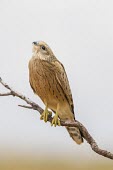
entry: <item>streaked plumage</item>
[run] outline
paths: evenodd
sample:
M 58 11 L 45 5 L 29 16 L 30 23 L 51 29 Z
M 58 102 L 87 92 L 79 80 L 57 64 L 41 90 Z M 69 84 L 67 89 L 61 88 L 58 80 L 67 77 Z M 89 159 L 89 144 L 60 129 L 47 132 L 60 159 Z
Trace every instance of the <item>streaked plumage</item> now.
M 74 121 L 74 108 L 72 96 L 69 84 L 65 70 L 63 66 L 57 59 L 48 45 L 44 42 L 40 41 L 41 42 L 34 42 L 33 45 L 33 55 L 30 61 L 29 62 L 29 79 L 31 86 L 33 90 L 41 99 L 46 106 L 46 107 L 50 109 L 56 113 L 58 113 L 58 117 L 62 120 L 66 121 L 66 120 L 70 121 Z M 71 137 L 79 144 L 83 142 L 83 139 L 80 132 L 78 128 L 72 127 L 67 127 L 67 129 Z

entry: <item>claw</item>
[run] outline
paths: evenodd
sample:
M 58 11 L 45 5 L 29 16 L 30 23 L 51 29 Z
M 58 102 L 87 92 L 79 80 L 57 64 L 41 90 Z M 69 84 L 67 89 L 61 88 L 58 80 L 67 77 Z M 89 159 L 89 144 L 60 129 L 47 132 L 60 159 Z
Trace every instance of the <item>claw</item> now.
M 61 125 L 60 121 L 58 117 L 58 113 L 56 111 L 56 113 L 52 120 L 51 126 L 55 125 L 54 126 L 56 127 L 57 125 L 60 126 Z
M 50 115 L 52 115 L 52 112 L 48 111 L 47 108 L 47 106 L 42 114 L 41 113 L 40 119 L 45 121 L 46 123 L 48 119 L 49 114 Z

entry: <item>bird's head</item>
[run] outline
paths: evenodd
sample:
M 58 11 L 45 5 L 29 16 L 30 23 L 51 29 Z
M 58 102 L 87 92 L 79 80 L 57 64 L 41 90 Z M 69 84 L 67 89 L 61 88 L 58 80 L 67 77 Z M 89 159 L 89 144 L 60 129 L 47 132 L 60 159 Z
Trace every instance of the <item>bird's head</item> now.
M 55 56 L 54 55 L 51 49 L 50 48 L 45 42 L 41 41 L 36 41 L 31 44 L 33 44 L 33 48 L 32 51 L 34 54 L 35 55 L 41 59 L 45 60 L 50 58 L 51 56 Z

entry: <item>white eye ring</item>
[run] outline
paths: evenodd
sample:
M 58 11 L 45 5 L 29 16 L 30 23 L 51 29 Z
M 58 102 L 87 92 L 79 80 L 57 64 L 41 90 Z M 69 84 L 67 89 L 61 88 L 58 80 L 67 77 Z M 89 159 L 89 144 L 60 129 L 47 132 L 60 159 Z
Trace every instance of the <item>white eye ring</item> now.
M 45 50 L 46 50 L 45 46 L 41 46 L 42 49 Z

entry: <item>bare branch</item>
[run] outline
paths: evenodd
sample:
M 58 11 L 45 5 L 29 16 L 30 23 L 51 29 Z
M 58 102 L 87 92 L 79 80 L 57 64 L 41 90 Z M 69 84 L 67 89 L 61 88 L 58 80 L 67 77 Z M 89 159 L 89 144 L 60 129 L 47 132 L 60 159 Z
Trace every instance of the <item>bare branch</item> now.
M 76 120 L 76 122 L 74 123 L 67 123 L 65 122 L 60 124 L 63 126 L 78 127 L 79 127 L 79 128 L 82 133 L 85 140 L 89 143 L 91 147 L 94 152 L 98 153 L 98 154 L 108 158 L 113 159 L 113 154 L 105 150 L 100 149 L 97 144 L 93 138 L 89 133 L 87 129 L 85 128 L 83 124 Z
M 13 95 L 11 96 L 15 96 L 23 100 L 28 104 L 30 105 L 36 110 L 41 113 L 44 111 L 39 105 L 35 103 L 25 96 L 17 92 L 10 87 L 9 86 L 9 85 L 4 82 L 0 76 L 0 82 L 3 86 L 9 90 L 11 91 L 9 92 Z M 5 96 L 6 96 L 6 95 L 5 94 Z
M 8 93 L 0 93 L 0 96 L 8 96 L 13 94 L 10 92 Z
M 77 121 L 70 123 L 72 122 L 68 123 L 70 122 L 62 122 L 61 120 L 61 126 L 77 127 L 79 128 L 84 138 L 90 145 L 93 151 L 99 154 L 100 155 L 101 155 L 110 159 L 113 159 L 113 154 L 105 150 L 100 149 L 97 144 L 93 138 L 89 133 L 87 129 L 85 128 L 83 124 L 82 125 L 79 121 L 75 120 Z M 20 107 L 24 107 L 24 108 L 36 110 L 37 110 L 41 115 L 44 110 L 39 106 L 39 105 L 32 101 L 30 99 L 23 95 L 17 92 L 10 87 L 9 86 L 8 84 L 4 83 L 2 79 L 0 77 L 0 83 L 11 92 L 2 94 L 0 92 L 0 96 L 7 96 L 11 95 L 19 98 L 23 100 L 28 104 L 29 104 L 29 106 L 23 105 L 19 105 Z M 50 122 L 52 121 L 52 117 L 50 116 L 49 115 L 48 121 Z
M 29 109 L 38 110 L 36 109 L 35 109 L 31 106 L 23 105 L 19 105 L 17 106 Z

